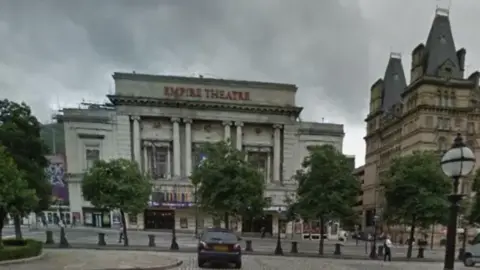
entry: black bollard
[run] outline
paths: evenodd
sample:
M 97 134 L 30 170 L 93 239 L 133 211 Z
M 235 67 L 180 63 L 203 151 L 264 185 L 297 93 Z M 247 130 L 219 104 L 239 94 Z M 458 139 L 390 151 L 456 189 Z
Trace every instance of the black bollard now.
M 150 235 L 148 235 L 149 241 L 148 246 L 150 247 L 154 247 L 156 246 L 155 241 L 155 235 L 148 234 Z
M 60 233 L 60 240 L 59 247 L 62 248 L 69 248 L 70 246 L 66 237 L 65 229 L 66 228 L 62 227 Z
M 424 258 L 424 247 L 422 246 L 420 247 L 419 247 L 418 251 L 417 258 Z
M 458 259 L 459 261 L 463 261 L 465 253 L 465 249 L 461 248 L 460 247 L 458 255 Z
M 292 242 L 291 243 L 291 249 L 290 253 L 296 254 L 297 252 L 298 254 L 298 242 L 294 241 Z
M 252 240 L 246 240 L 246 246 L 245 251 L 252 252 L 253 252 L 252 244 Z
M 335 246 L 334 255 L 341 255 L 341 245 L 340 243 L 336 243 Z
M 383 257 L 384 255 L 384 247 L 383 245 L 379 245 L 378 248 L 378 256 Z
M 105 235 L 105 233 L 98 233 L 98 246 L 106 246 Z
M 52 231 L 46 231 L 46 240 L 45 244 L 54 244 L 53 233 Z

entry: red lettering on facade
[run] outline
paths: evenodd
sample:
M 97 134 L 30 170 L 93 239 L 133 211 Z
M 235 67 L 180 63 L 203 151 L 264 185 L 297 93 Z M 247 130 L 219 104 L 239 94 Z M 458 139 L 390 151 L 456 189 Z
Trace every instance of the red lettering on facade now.
M 230 100 L 239 101 L 250 101 L 250 93 L 246 91 L 241 92 L 239 91 L 228 91 L 219 89 L 199 88 L 192 88 L 178 87 L 164 86 L 164 96 L 167 97 L 179 98 L 184 97 L 202 98 L 209 99 Z

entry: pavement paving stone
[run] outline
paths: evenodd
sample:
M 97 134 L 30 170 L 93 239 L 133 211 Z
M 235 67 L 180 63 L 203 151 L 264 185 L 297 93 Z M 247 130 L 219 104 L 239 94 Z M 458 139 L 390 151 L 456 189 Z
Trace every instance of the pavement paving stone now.
M 268 256 L 243 256 L 243 269 L 254 270 L 434 270 L 443 269 L 443 263 L 397 262 L 369 261 L 342 260 L 311 258 L 274 257 Z M 182 266 L 175 268 L 178 270 L 191 270 L 200 269 L 197 265 L 196 254 L 183 254 L 171 253 L 171 256 L 175 256 L 183 261 Z M 466 270 L 469 268 L 464 268 L 461 264 L 457 264 L 455 269 L 460 270 Z M 216 268 L 214 269 L 229 269 L 227 268 Z
M 34 269 L 39 270 L 90 270 L 113 269 L 135 269 L 135 268 L 167 266 L 177 263 L 179 260 L 167 254 L 160 254 L 157 252 L 114 251 L 80 250 L 71 249 L 67 250 L 48 250 L 45 256 L 41 259 L 25 263 L 0 266 L 0 270 L 30 270 Z

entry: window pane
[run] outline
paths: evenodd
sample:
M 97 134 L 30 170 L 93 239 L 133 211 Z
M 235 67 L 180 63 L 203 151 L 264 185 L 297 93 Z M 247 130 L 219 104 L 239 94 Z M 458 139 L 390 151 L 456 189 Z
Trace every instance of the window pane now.
M 92 168 L 95 162 L 95 161 L 99 160 L 100 156 L 100 151 L 97 149 L 86 149 L 85 156 L 86 154 L 86 169 L 88 169 Z
M 147 154 L 149 171 L 153 178 L 155 179 L 159 179 L 166 178 L 167 174 L 168 152 L 169 151 L 167 147 L 151 147 L 147 148 Z

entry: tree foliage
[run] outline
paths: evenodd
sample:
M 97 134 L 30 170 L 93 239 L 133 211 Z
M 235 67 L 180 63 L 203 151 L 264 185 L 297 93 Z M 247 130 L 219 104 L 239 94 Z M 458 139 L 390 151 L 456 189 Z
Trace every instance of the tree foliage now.
M 133 161 L 125 159 L 116 159 L 108 161 L 100 160 L 95 163 L 93 167 L 88 170 L 84 176 L 82 184 L 82 190 L 84 198 L 92 203 L 95 207 L 112 210 L 117 209 L 121 212 L 125 238 L 124 244 L 128 246 L 128 238 L 126 232 L 125 213 L 137 214 L 148 206 L 148 202 L 152 187 L 149 178 L 144 175 L 140 170 L 137 163 Z
M 21 238 L 20 221 L 20 215 L 28 213 L 32 211 L 39 212 L 49 208 L 51 201 L 52 188 L 46 176 L 45 169 L 48 165 L 48 161 L 45 156 L 48 150 L 40 137 L 40 124 L 36 118 L 32 113 L 30 107 L 24 103 L 19 104 L 6 99 L 0 101 L 0 144 L 4 146 L 9 154 L 14 160 L 18 168 L 22 173 L 24 178 L 27 180 L 29 188 L 34 189 L 39 202 L 34 205 L 29 202 L 20 200 L 16 201 L 16 215 L 14 215 L 15 229 L 17 238 Z
M 35 190 L 28 188 L 28 183 L 21 172 L 19 171 L 15 162 L 7 152 L 5 148 L 0 145 L 0 186 L 2 187 L 0 190 L 0 219 L 1 221 L 5 220 L 7 213 L 14 213 L 18 212 L 17 206 L 20 204 L 17 202 L 22 201 L 22 206 L 28 205 L 31 207 L 35 206 L 37 202 L 37 198 L 35 194 Z M 0 239 L 1 239 L 3 226 L 3 222 L 0 222 Z M 0 249 L 2 246 L 1 241 L 0 242 Z
M 431 151 L 416 151 L 409 155 L 394 158 L 382 183 L 385 189 L 385 217 L 387 221 L 394 222 L 398 224 L 407 224 L 411 226 L 410 238 L 413 238 L 416 227 L 427 228 L 434 224 L 446 224 L 448 217 L 448 196 L 452 190 L 452 185 L 451 180 L 447 178 L 441 170 L 438 154 Z M 410 241 L 407 257 L 411 257 L 411 250 L 412 246 Z
M 200 207 L 205 211 L 217 217 L 224 217 L 225 225 L 228 229 L 228 216 L 247 215 L 257 215 L 263 212 L 268 203 L 264 197 L 265 184 L 263 176 L 250 163 L 246 161 L 244 153 L 231 146 L 229 142 L 222 141 L 215 143 L 208 143 L 201 148 L 202 153 L 207 158 L 202 161 L 201 165 L 194 169 L 191 176 L 191 180 L 194 185 L 198 187 L 196 196 Z
M 473 197 L 471 201 L 471 207 L 469 212 L 467 215 L 467 219 L 469 224 L 472 225 L 476 225 L 476 226 L 480 225 L 480 169 L 477 169 L 475 173 L 472 186 Z
M 294 177 L 298 183 L 298 188 L 296 194 L 296 202 L 291 204 L 290 208 L 305 220 L 320 220 L 321 234 L 324 234 L 323 229 L 326 222 L 333 219 L 344 220 L 355 219 L 356 212 L 354 211 L 353 207 L 357 200 L 360 190 L 360 184 L 358 180 L 352 173 L 350 162 L 348 158 L 331 145 L 323 145 L 309 149 L 309 154 L 304 160 L 302 164 L 302 169 L 297 171 Z M 319 254 L 323 254 L 323 237 L 320 237 Z

